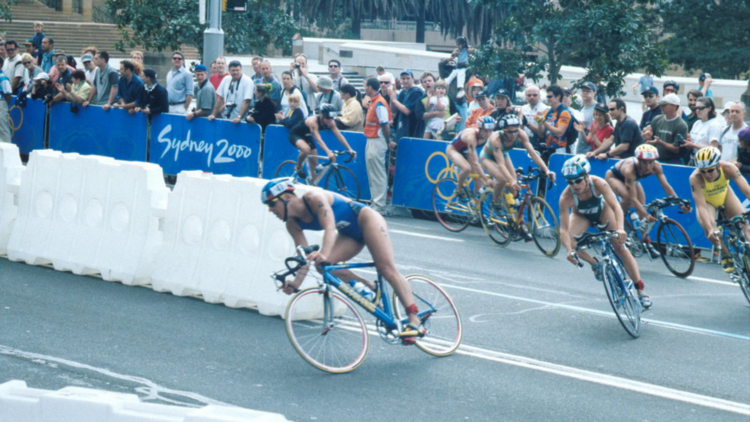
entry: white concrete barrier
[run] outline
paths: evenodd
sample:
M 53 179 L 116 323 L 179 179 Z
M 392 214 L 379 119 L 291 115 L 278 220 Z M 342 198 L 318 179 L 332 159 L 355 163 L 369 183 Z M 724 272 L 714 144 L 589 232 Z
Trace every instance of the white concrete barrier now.
M 159 218 L 164 216 L 169 189 L 164 185 L 162 172 L 159 166 L 149 163 L 118 161 L 107 157 L 66 154 L 50 150 L 36 150 L 31 153 L 18 195 L 18 217 L 12 231 L 8 249 L 9 259 L 34 265 L 52 263 L 56 270 L 71 271 L 76 274 L 101 274 L 103 279 L 131 284 L 146 284 L 150 282 L 150 276 L 160 242 Z
M 294 253 L 294 245 L 283 224 L 260 201 L 260 192 L 267 180 L 252 178 L 241 178 L 203 173 L 198 170 L 179 173 L 174 190 L 170 195 L 164 225 L 164 238 L 152 279 L 152 288 L 157 291 L 167 291 L 177 295 L 201 295 L 207 302 L 224 304 L 231 307 L 247 307 L 257 309 L 262 315 L 283 315 L 289 297 L 277 291 L 269 275 L 282 268 L 284 259 Z M 323 233 L 305 232 L 311 243 L 320 242 Z M 298 192 L 303 192 L 307 187 L 300 187 Z
M 7 246 L 10 239 L 11 232 L 17 216 L 17 206 L 15 199 L 18 193 L 23 172 L 25 168 L 21 162 L 18 148 L 15 144 L 2 142 L 0 145 L 0 255 L 7 255 Z
M 13 380 L 0 385 L 0 421 L 5 422 L 139 422 L 143 421 L 158 422 L 283 422 L 288 421 L 283 415 L 241 408 L 211 405 L 198 409 L 147 403 L 141 403 L 137 395 L 74 387 L 68 387 L 55 391 L 27 388 L 25 381 Z

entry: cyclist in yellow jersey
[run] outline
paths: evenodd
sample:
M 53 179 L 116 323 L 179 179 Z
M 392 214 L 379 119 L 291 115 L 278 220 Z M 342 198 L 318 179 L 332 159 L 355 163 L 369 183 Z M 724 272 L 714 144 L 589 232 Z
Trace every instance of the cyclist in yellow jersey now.
M 703 147 L 696 155 L 696 169 L 689 178 L 693 197 L 695 204 L 697 218 L 708 240 L 715 245 L 722 245 L 722 267 L 724 271 L 730 273 L 734 270 L 733 261 L 721 239 L 714 232 L 716 228 L 716 210 L 723 209 L 725 219 L 730 219 L 745 212 L 742 205 L 729 184 L 730 180 L 734 181 L 745 196 L 750 198 L 750 186 L 735 165 L 724 161 L 720 161 L 721 151 L 714 147 Z M 745 235 L 750 240 L 747 224 L 744 229 Z

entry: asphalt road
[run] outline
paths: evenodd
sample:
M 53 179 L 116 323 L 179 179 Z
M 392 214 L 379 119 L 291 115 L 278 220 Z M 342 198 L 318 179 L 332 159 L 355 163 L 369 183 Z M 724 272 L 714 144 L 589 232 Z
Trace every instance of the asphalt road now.
M 239 310 L 72 274 L 0 260 L 0 383 L 21 378 L 31 387 L 54 390 L 71 385 L 139 394 L 146 401 L 191 406 L 219 403 L 280 413 L 294 421 L 538 421 L 747 421 L 750 417 L 750 309 L 738 286 L 731 284 L 717 265 L 697 264 L 693 279 L 683 280 L 671 276 L 660 261 L 638 260 L 655 307 L 646 313 L 641 338 L 632 340 L 615 319 L 602 288 L 589 269 L 578 270 L 560 255 L 553 259 L 543 257 L 532 244 L 515 243 L 504 249 L 494 246 L 478 227 L 453 235 L 434 222 L 389 217 L 398 266 L 403 273 L 423 272 L 442 284 L 453 297 L 462 315 L 465 332 L 462 349 L 449 358 L 433 358 L 413 347 L 391 346 L 374 337 L 367 361 L 353 373 L 342 375 L 325 374 L 304 362 L 289 345 L 281 318 L 262 316 L 252 310 Z

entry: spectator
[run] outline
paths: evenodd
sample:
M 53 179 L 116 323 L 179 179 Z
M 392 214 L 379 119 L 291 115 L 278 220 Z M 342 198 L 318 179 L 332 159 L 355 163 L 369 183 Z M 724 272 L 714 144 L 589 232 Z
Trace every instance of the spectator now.
M 657 115 L 661 114 L 661 109 L 659 105 L 659 93 L 658 88 L 651 86 L 649 89 L 641 93 L 644 99 L 644 103 L 646 107 L 645 111 L 642 116 L 641 121 L 639 126 L 641 130 L 645 129 Z
M 270 94 L 270 97 L 277 109 L 278 110 L 280 104 L 282 87 L 280 82 L 273 76 L 273 70 L 270 62 L 264 60 L 260 65 L 260 69 L 262 77 L 261 83 L 266 84 L 271 84 L 273 89 Z
M 89 97 L 91 86 L 86 82 L 84 70 L 76 69 L 71 73 L 71 82 L 61 93 L 63 96 L 65 101 L 67 101 L 74 105 L 81 105 Z M 72 106 L 70 110 L 73 110 Z
M 6 44 L 4 40 L 3 40 L 1 41 L 0 42 L 0 58 L 2 58 L 4 60 L 8 59 L 7 58 Z M 1 70 L 2 70 L 1 66 L 0 69 Z
M 264 59 L 260 57 L 254 57 L 252 60 L 252 66 L 254 74 L 251 77 L 252 81 L 256 84 L 262 83 L 264 78 L 261 72 L 261 65 Z
M 176 114 L 186 114 L 191 106 L 194 90 L 193 75 L 184 67 L 184 56 L 182 52 L 177 51 L 172 53 L 172 68 L 168 73 L 166 79 L 166 85 L 169 101 L 169 112 Z
M 316 101 L 318 105 L 318 110 L 323 104 L 328 104 L 332 105 L 337 113 L 340 113 L 343 107 L 343 101 L 338 91 L 333 89 L 334 88 L 333 81 L 326 76 L 321 76 L 317 82 L 318 90 L 320 91 L 317 97 Z
M 521 113 L 524 117 L 524 130 L 534 146 L 540 145 L 543 141 L 545 137 L 537 135 L 538 123 L 534 120 L 534 116 L 538 115 L 545 112 L 547 107 L 541 102 L 539 86 L 530 86 L 525 89 L 524 94 L 527 103 L 521 108 Z
M 491 117 L 497 121 L 505 115 L 513 113 L 513 109 L 510 97 L 510 95 L 507 90 L 503 88 L 499 88 L 494 96 L 494 103 L 495 109 L 491 115 Z
M 669 95 L 667 94 L 673 93 L 678 95 L 679 93 L 680 87 L 679 83 L 673 80 L 667 80 L 663 83 L 663 87 L 662 92 L 664 96 Z
M 216 60 L 213 60 L 210 65 L 210 68 L 209 68 L 212 75 L 216 73 L 217 73 L 216 62 Z
M 228 76 L 225 57 L 220 56 L 215 59 L 215 73 L 212 73 L 209 79 L 210 84 L 212 85 L 215 91 L 216 91 L 224 78 Z
M 415 137 L 421 135 L 414 132 L 418 124 L 416 110 L 418 102 L 424 97 L 424 92 L 418 87 L 414 85 L 414 75 L 412 71 L 408 69 L 404 69 L 400 74 L 400 78 L 403 89 L 396 96 L 395 89 L 392 85 L 389 88 L 389 95 L 391 99 L 391 110 L 396 127 L 396 140 L 406 137 Z M 370 108 L 374 107 L 371 103 Z
M 344 103 L 341 116 L 334 119 L 339 130 L 362 132 L 363 130 L 363 111 L 358 100 L 359 93 L 353 85 L 349 84 L 342 86 L 340 94 Z
M 94 78 L 94 74 L 96 70 L 96 67 L 93 62 L 93 55 L 88 53 L 87 53 L 82 56 L 81 62 L 85 70 L 85 74 L 86 80 L 90 85 L 93 85 Z
M 750 127 L 746 127 L 739 131 L 738 137 L 739 147 L 737 157 L 733 162 L 740 170 L 743 176 L 750 177 Z
M 283 89 L 279 108 L 281 115 L 286 116 L 289 111 L 288 97 L 292 94 L 299 94 L 300 98 L 300 109 L 305 119 L 309 114 L 309 110 L 305 101 L 301 90 L 293 84 L 293 76 L 291 71 L 284 71 L 282 74 L 282 85 Z
M 67 65 L 67 61 L 65 55 L 57 55 L 55 58 L 55 67 L 50 75 L 50 82 L 54 87 L 56 91 L 55 96 L 52 102 L 54 103 L 66 101 L 66 95 L 65 91 L 70 91 L 69 85 L 72 81 L 72 72 L 76 70 Z
M 40 66 L 42 67 L 43 71 L 48 72 L 54 67 L 55 59 L 54 41 L 52 38 L 46 37 L 42 40 L 42 52 Z
M 653 85 L 654 79 L 648 70 L 646 70 L 645 74 L 640 77 L 638 81 L 632 87 L 634 94 L 639 92 L 642 93 L 647 91 Z M 639 85 L 640 85 L 640 89 L 636 90 Z
M 242 64 L 238 61 L 233 61 L 229 63 L 229 71 L 230 77 L 223 79 L 217 91 L 217 100 L 212 113 L 207 118 L 212 121 L 217 117 L 228 118 L 234 123 L 239 123 L 245 114 L 250 108 L 252 101 L 254 86 L 252 80 L 242 72 Z
M 34 54 L 35 47 L 31 39 L 30 39 L 23 43 L 25 49 L 25 53 L 31 55 L 34 59 L 36 63 L 34 64 L 38 64 L 38 62 L 35 57 Z
M 730 118 L 730 108 L 733 104 L 734 103 L 730 101 L 725 104 L 725 107 L 721 114 L 724 120 L 723 124 L 723 128 L 725 128 L 731 125 Z
M 186 114 L 186 119 L 189 121 L 196 117 L 209 116 L 213 110 L 216 102 L 216 92 L 214 86 L 209 82 L 207 70 L 204 65 L 199 64 L 195 66 L 194 73 L 197 83 L 197 92 L 195 96 L 196 100 L 196 107 Z
M 135 50 L 131 52 L 130 57 L 131 61 L 135 63 L 139 63 L 143 64 L 144 57 L 142 52 L 137 50 Z
M 703 96 L 713 98 L 713 94 L 710 88 L 712 81 L 711 75 L 708 73 L 701 73 L 699 77 L 699 83 L 700 91 L 702 92 Z
M 423 137 L 426 139 L 437 139 L 439 133 L 443 131 L 445 126 L 445 120 L 450 117 L 449 102 L 447 95 L 447 84 L 442 80 L 435 83 L 434 90 L 434 95 L 430 96 L 426 99 L 427 103 L 425 105 L 427 108 L 426 112 L 435 114 L 435 116 L 430 118 L 427 122 Z
M 109 56 L 106 51 L 100 51 L 94 57 L 94 63 L 96 66 L 94 73 L 94 82 L 88 100 L 82 104 L 84 108 L 91 104 L 104 106 L 114 104 L 117 96 L 119 78 L 116 70 L 108 64 Z
M 688 131 L 691 131 L 695 122 L 699 120 L 696 110 L 697 100 L 704 96 L 700 90 L 690 90 L 687 95 L 688 101 L 688 106 L 691 112 L 689 116 L 684 113 L 684 111 L 682 115 L 688 126 Z
M 49 74 L 50 80 L 54 86 L 63 73 L 65 73 L 65 69 L 71 73 L 76 69 L 68 64 L 67 58 L 63 53 L 58 53 L 55 57 L 55 66 L 49 70 Z
M 4 58 L 0 57 L 0 142 L 11 142 L 11 137 L 9 113 L 9 105 L 12 95 L 11 82 L 2 69 L 5 62 Z
M 722 152 L 721 161 L 731 161 L 736 160 L 738 151 L 739 139 L 739 133 L 749 126 L 745 123 L 746 111 L 746 106 L 742 101 L 733 103 L 729 108 L 729 124 L 722 132 L 719 144 Z
M 165 88 L 158 83 L 157 79 L 157 75 L 154 69 L 150 68 L 143 69 L 143 85 L 136 102 L 136 106 L 133 111 L 142 113 L 150 117 L 149 119 L 162 113 L 170 111 L 168 92 Z
M 595 157 L 601 161 L 610 157 L 621 158 L 626 158 L 634 156 L 635 148 L 643 143 L 643 138 L 637 122 L 631 117 L 627 115 L 627 107 L 625 103 L 622 99 L 617 98 L 610 101 L 608 106 L 610 117 L 617 122 L 614 131 L 612 141 L 608 142 L 603 142 L 601 146 L 595 150 L 587 154 L 588 158 Z
M 98 51 L 98 49 L 94 46 L 89 46 L 85 48 L 84 48 L 82 52 L 81 53 L 82 56 L 86 54 L 90 54 L 92 57 L 95 56 Z
M 365 153 L 369 185 L 372 199 L 371 206 L 377 212 L 384 214 L 386 210 L 388 180 L 386 168 L 386 155 L 389 148 L 390 132 L 390 125 L 392 121 L 391 111 L 380 92 L 380 82 L 374 78 L 368 78 L 365 82 L 365 92 L 371 99 L 365 119 L 364 134 L 367 140 Z M 410 70 L 407 74 L 413 79 L 413 75 Z M 402 74 L 402 84 L 404 80 L 405 70 Z
M 687 137 L 688 129 L 687 124 L 678 113 L 681 105 L 680 99 L 676 94 L 672 93 L 664 96 L 658 103 L 663 113 L 655 117 L 647 127 L 643 130 L 643 137 L 647 143 L 651 144 L 657 149 L 659 162 L 667 164 L 683 164 L 682 157 L 684 149 L 680 147 Z
M 303 93 L 303 99 L 309 108 L 309 110 L 316 110 L 318 107 L 316 95 L 318 91 L 317 82 L 317 77 L 308 71 L 307 59 L 305 55 L 300 53 L 296 55 L 294 61 L 290 65 L 290 71 L 293 77 L 293 84 L 298 87 Z
M 580 108 L 581 117 L 578 119 L 583 128 L 591 128 L 594 121 L 594 115 L 597 104 L 595 103 L 596 87 L 592 82 L 585 82 L 580 85 L 581 93 L 581 110 Z M 588 141 L 588 135 L 595 136 L 594 132 L 587 134 L 580 131 L 573 152 L 576 154 L 585 154 L 590 151 L 592 145 L 599 145 Z M 604 113 L 606 116 L 607 125 L 609 122 L 609 117 L 606 108 L 604 104 Z M 597 138 L 600 142 L 604 138 Z
M 21 62 L 24 68 L 24 71 L 22 77 L 22 81 L 23 87 L 22 91 L 27 93 L 30 92 L 34 79 L 38 74 L 42 73 L 42 69 L 36 64 L 36 60 L 28 53 L 24 53 L 21 57 Z
M 480 107 L 477 97 L 478 93 L 484 90 L 484 84 L 480 79 L 473 78 L 469 81 L 468 88 L 468 94 L 465 98 L 470 102 L 466 113 L 471 113 L 475 109 Z M 459 100 L 462 98 L 458 98 Z
M 256 123 L 260 125 L 264 133 L 268 125 L 276 122 L 275 107 L 270 98 L 270 93 L 273 86 L 260 84 L 255 85 L 255 98 L 256 100 L 254 106 L 251 110 L 246 119 L 248 123 Z M 297 108 L 299 108 L 299 104 L 297 104 Z M 304 118 L 301 116 L 300 120 Z
M 579 138 L 578 143 L 582 143 L 586 146 L 581 148 L 589 152 L 597 149 L 606 141 L 611 145 L 613 141 L 613 133 L 614 129 L 611 125 L 607 105 L 603 104 L 595 104 L 592 118 L 592 122 L 587 128 L 585 121 L 576 123 L 574 127 L 579 133 Z
M 386 76 L 379 76 L 378 80 L 380 84 L 380 89 L 379 93 L 386 101 L 390 109 L 391 100 L 390 97 L 390 87 L 396 85 Z M 364 110 L 365 111 L 369 109 L 369 100 L 371 100 L 369 95 L 365 94 L 363 98 L 363 103 L 365 97 L 369 99 L 366 106 L 363 104 Z
M 31 40 L 31 42 L 34 47 L 33 51 L 32 56 L 38 60 L 38 65 L 42 65 L 42 57 L 44 52 L 43 43 L 45 36 L 43 32 L 43 23 L 38 21 L 34 23 L 34 31 L 35 33 Z
M 451 55 L 451 58 L 456 60 L 456 66 L 451 73 L 445 80 L 445 83 L 449 85 L 455 78 L 457 81 L 458 90 L 457 97 L 459 99 L 463 98 L 465 94 L 464 89 L 466 78 L 466 72 L 468 65 L 469 55 L 474 49 L 468 45 L 466 38 L 460 36 L 456 41 L 456 48 Z
M 436 82 L 435 76 L 430 72 L 425 71 L 421 76 L 420 81 L 423 89 L 426 95 L 417 104 L 416 112 L 417 114 L 417 126 L 414 133 L 425 133 L 426 122 L 433 118 L 438 117 L 445 119 L 457 114 L 458 111 L 455 100 L 446 92 L 445 98 L 449 101 L 449 108 L 444 111 L 427 111 L 431 97 L 435 95 L 434 89 Z M 455 125 L 461 119 L 457 117 L 447 121 L 441 137 L 444 138 L 453 134 Z M 387 76 L 380 77 L 381 83 L 381 87 L 390 84 Z M 390 99 L 386 98 L 387 103 Z
M 719 142 L 722 132 L 722 118 L 717 115 L 713 100 L 709 97 L 704 96 L 696 99 L 696 112 L 698 119 L 691 128 L 688 140 L 685 145 L 693 149 L 691 153 L 692 158 L 696 155 L 698 150 L 706 146 L 719 147 Z
M 134 68 L 134 74 L 138 76 L 139 78 L 143 78 L 143 73 L 142 73 L 144 68 L 142 63 L 138 62 L 133 62 Z
M 142 81 L 134 72 L 135 67 L 132 61 L 126 60 L 120 62 L 119 70 L 121 75 L 117 84 L 117 94 L 118 100 L 113 104 L 105 104 L 102 108 L 106 111 L 111 108 L 120 108 L 126 110 L 133 115 L 137 100 L 143 85 Z
M 349 81 L 345 77 L 341 75 L 342 69 L 340 61 L 334 59 L 328 61 L 328 71 L 333 84 L 333 89 L 338 92 L 343 85 L 349 84 Z
M 389 72 L 387 72 L 383 66 L 381 65 L 380 65 L 376 67 L 376 72 L 378 76 L 378 77 L 380 81 L 380 77 L 385 76 L 388 78 L 390 83 L 394 83 L 395 82 L 395 78 L 393 74 Z M 424 72 L 427 73 L 429 72 Z M 424 78 L 424 73 L 423 76 Z
M 568 127 L 571 123 L 571 112 L 563 105 L 564 93 L 562 88 L 556 85 L 552 85 L 547 90 L 547 100 L 549 108 L 546 112 L 537 114 L 533 116 L 534 120 L 538 123 L 536 130 L 537 135 L 545 139 L 546 148 L 554 149 L 558 153 L 565 153 L 568 141 L 567 136 Z
M 492 104 L 487 93 L 482 90 L 477 93 L 475 98 L 479 105 L 480 106 L 471 111 L 469 116 L 466 121 L 466 128 L 478 127 L 477 123 L 481 117 L 490 116 L 496 112 L 496 108 Z
M 301 109 L 302 98 L 301 93 L 295 92 L 289 96 L 288 102 L 289 108 L 286 114 L 278 113 L 275 116 L 279 123 L 289 130 L 290 130 L 305 119 L 304 115 Z
M 15 95 L 21 87 L 22 74 L 24 69 L 21 60 L 21 56 L 18 44 L 13 40 L 8 40 L 5 47 L 7 54 L 7 58 L 4 63 L 3 70 L 11 85 L 11 90 Z
M 44 72 L 40 72 L 34 79 L 34 84 L 32 88 L 31 95 L 31 99 L 38 99 L 43 100 L 48 98 L 50 102 L 54 95 L 54 88 L 50 83 L 49 75 Z
M 568 88 L 564 88 L 563 91 L 564 95 L 563 100 L 563 105 L 567 108 L 571 115 L 571 125 L 575 123 L 581 122 L 583 117 L 581 112 L 572 108 L 572 99 L 573 91 Z M 570 138 L 568 144 L 571 145 L 575 140 Z M 573 126 L 569 126 L 569 130 L 572 130 Z

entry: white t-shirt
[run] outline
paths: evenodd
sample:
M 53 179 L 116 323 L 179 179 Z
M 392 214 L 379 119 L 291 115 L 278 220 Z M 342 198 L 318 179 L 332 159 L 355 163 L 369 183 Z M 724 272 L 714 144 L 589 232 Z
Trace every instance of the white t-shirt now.
M 538 127 L 538 125 L 534 119 L 534 115 L 546 110 L 547 106 L 540 101 L 533 107 L 529 104 L 524 105 L 521 110 L 523 115 L 525 116 L 529 125 L 533 127 Z M 530 138 L 531 140 L 535 135 L 530 128 L 524 126 L 524 130 Z
M 221 114 L 226 117 L 226 113 L 232 104 L 235 104 L 228 118 L 232 119 L 239 116 L 240 109 L 244 100 L 248 100 L 252 103 L 254 89 L 254 85 L 251 79 L 243 74 L 239 81 L 235 81 L 230 77 L 225 77 L 220 84 L 216 94 L 224 99 L 225 111 Z
M 738 134 L 743 128 L 747 127 L 747 123 L 743 123 L 743 126 L 736 130 L 730 128 L 724 132 L 720 140 L 720 145 L 722 153 L 721 158 L 722 161 L 730 161 L 737 158 L 738 144 Z
M 22 76 L 24 70 L 25 70 L 21 62 L 21 55 L 17 53 L 15 59 L 6 58 L 4 63 L 3 70 L 10 81 L 12 83 L 16 77 Z
M 722 134 L 722 125 L 723 117 L 719 116 L 704 122 L 700 120 L 695 122 L 690 132 L 691 140 L 694 143 L 705 147 L 710 145 L 711 141 L 719 141 Z

